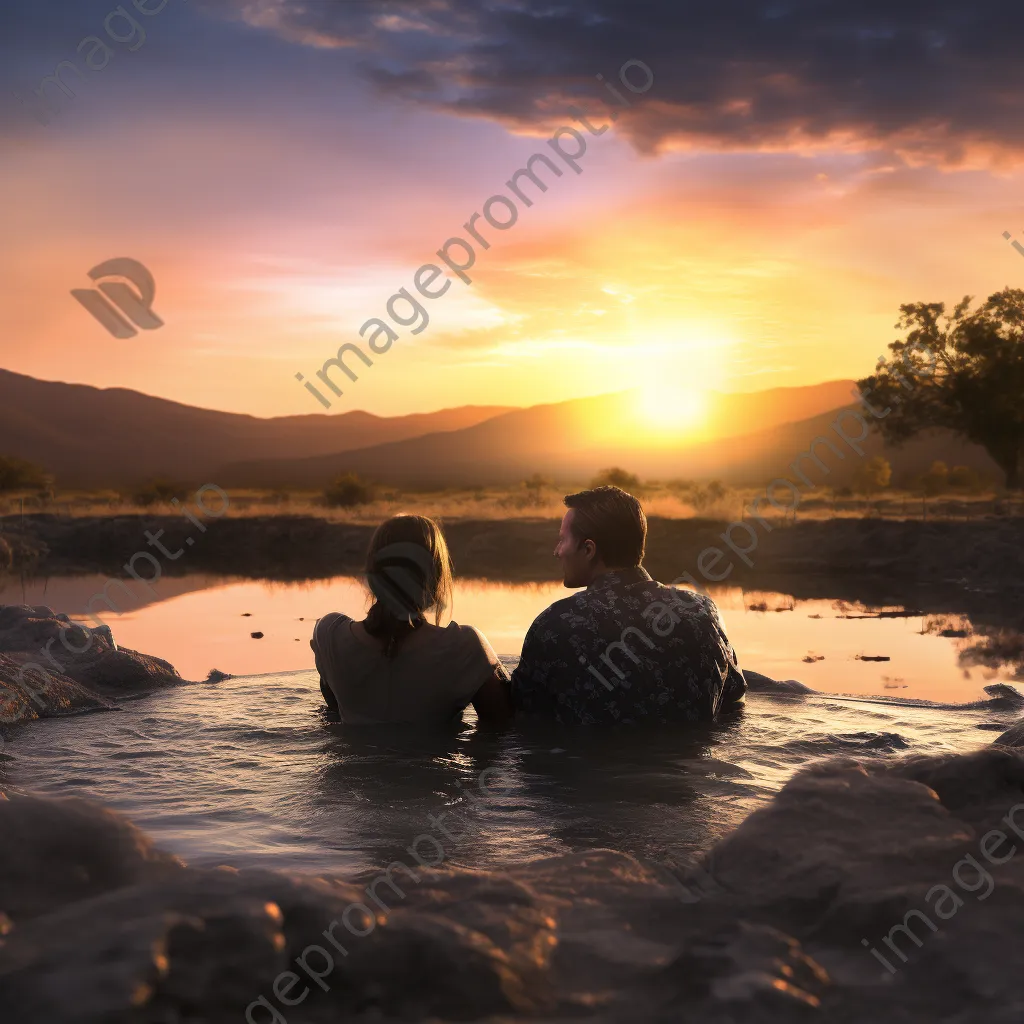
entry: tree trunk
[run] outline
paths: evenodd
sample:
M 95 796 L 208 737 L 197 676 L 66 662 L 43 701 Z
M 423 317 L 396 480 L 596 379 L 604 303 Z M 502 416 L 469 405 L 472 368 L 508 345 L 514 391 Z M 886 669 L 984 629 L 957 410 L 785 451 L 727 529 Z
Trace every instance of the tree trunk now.
M 986 449 L 1005 474 L 1005 487 L 1011 491 L 1020 490 L 1022 485 L 1021 481 L 1022 477 L 1021 469 L 1022 455 L 1024 455 L 1024 445 L 1015 444 L 1011 442 L 1002 444 L 997 448 L 986 445 Z

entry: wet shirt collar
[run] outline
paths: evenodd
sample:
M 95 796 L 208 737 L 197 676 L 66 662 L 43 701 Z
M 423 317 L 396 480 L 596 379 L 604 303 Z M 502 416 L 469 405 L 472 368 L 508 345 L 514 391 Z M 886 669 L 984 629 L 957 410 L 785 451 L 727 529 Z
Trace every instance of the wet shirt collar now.
M 653 577 L 641 566 L 631 568 L 623 568 L 610 570 L 595 578 L 587 588 L 587 592 L 596 592 L 614 587 L 641 582 L 651 582 Z

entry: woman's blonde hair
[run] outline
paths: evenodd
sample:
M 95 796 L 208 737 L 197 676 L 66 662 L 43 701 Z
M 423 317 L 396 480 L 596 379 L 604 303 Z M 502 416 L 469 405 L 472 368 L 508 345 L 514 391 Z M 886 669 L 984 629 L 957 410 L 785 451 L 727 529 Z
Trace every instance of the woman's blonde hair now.
M 400 515 L 387 520 L 378 527 L 370 541 L 366 561 L 367 582 L 374 599 L 364 624 L 367 634 L 385 641 L 386 652 L 391 655 L 402 638 L 423 624 L 426 613 L 433 609 L 435 624 L 439 624 L 442 614 L 452 605 L 453 569 L 450 555 L 441 527 L 432 519 L 416 515 Z

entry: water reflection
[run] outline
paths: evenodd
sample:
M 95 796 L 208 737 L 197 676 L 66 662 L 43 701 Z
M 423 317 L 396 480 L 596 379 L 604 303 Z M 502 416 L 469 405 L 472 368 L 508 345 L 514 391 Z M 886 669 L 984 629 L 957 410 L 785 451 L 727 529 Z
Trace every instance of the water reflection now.
M 776 678 L 801 680 L 816 690 L 837 693 L 893 695 L 952 702 L 978 698 L 984 683 L 1024 678 L 1024 638 L 1005 623 L 997 627 L 959 615 L 924 614 L 915 608 L 897 604 L 866 605 L 849 599 L 796 599 L 790 594 L 725 587 L 712 589 L 743 666 Z M 186 678 L 203 679 L 213 667 L 237 675 L 290 671 L 314 666 L 308 640 L 315 619 L 331 609 L 362 617 L 368 603 L 362 582 L 352 577 L 294 583 L 228 579 L 198 575 L 163 579 L 146 603 L 107 617 L 120 644 L 170 660 Z M 519 584 L 463 579 L 456 582 L 454 616 L 483 630 L 499 654 L 518 655 L 527 627 L 541 610 L 567 593 L 559 584 Z M 76 616 L 107 580 L 94 576 L 0 581 L 0 602 L 46 604 Z

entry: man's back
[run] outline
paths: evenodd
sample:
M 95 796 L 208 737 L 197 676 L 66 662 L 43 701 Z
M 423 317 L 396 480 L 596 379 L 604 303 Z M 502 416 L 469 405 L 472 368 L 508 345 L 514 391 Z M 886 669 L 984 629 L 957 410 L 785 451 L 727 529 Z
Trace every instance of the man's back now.
M 720 710 L 742 699 L 746 685 L 714 602 L 709 597 L 657 584 L 642 567 L 605 572 L 585 590 L 553 604 L 534 621 L 524 642 L 521 662 L 512 675 L 512 698 L 517 712 L 570 724 L 625 723 L 700 721 L 713 719 Z

